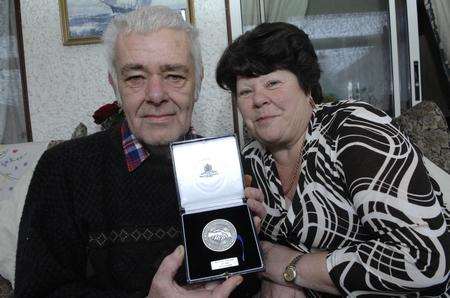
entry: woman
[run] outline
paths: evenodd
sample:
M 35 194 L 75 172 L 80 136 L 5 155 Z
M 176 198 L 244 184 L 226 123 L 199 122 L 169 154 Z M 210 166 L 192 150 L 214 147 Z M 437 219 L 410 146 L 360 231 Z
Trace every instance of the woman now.
M 265 255 L 266 271 L 263 275 L 262 296 L 280 296 L 284 293 L 315 295 L 322 293 L 347 296 L 371 295 L 380 296 L 422 295 L 431 296 L 450 294 L 447 290 L 450 272 L 450 239 L 446 223 L 449 219 L 437 186 L 431 181 L 423 164 L 421 155 L 405 136 L 392 125 L 390 117 L 366 103 L 349 101 L 320 105 L 313 103 L 321 101 L 320 70 L 315 52 L 307 35 L 295 26 L 284 23 L 265 23 L 239 37 L 225 51 L 218 64 L 216 78 L 219 85 L 233 93 L 248 130 L 255 139 L 243 149 L 245 169 L 253 178 L 253 185 L 245 190 L 250 208 L 261 217 L 261 232 L 268 241 L 261 242 Z

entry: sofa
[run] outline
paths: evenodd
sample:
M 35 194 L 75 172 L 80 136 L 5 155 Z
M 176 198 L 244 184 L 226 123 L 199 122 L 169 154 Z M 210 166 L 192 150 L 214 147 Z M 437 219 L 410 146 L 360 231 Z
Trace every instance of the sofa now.
M 48 146 L 48 142 L 36 142 L 29 143 L 6 145 L 0 145 L 0 298 L 13 297 L 11 285 L 8 281 L 12 281 L 14 277 L 15 259 L 15 252 L 18 228 L 24 201 L 30 180 L 35 166 L 39 158 Z
M 422 152 L 430 160 L 449 174 L 450 174 L 450 136 L 447 123 L 443 114 L 437 105 L 431 101 L 424 101 L 405 112 L 399 117 L 392 120 L 413 142 Z
M 0 145 L 0 298 L 9 298 L 14 296 L 12 288 L 15 266 L 15 256 L 18 228 L 27 191 L 36 165 L 40 157 L 44 151 L 64 141 L 61 140 L 55 140 L 48 142 L 35 142 L 6 145 Z M 81 122 L 75 129 L 71 137 L 72 139 L 87 135 L 87 127 Z
M 18 166 L 22 165 L 15 178 L 15 184 L 8 195 L 8 199 L 4 199 L 5 193 L 0 199 L 0 298 L 13 298 L 12 282 L 14 277 L 15 259 L 15 252 L 18 227 L 26 194 L 36 163 L 43 152 L 49 147 L 53 146 L 59 142 L 41 143 L 30 143 L 7 145 L 0 145 L 0 178 L 2 174 L 1 167 L 3 160 L 10 160 L 6 166 L 10 167 L 10 173 L 14 166 L 13 162 L 17 162 Z M 447 124 L 442 113 L 435 103 L 425 100 L 392 121 L 409 136 L 425 156 L 425 165 L 430 173 L 441 185 L 445 203 L 450 204 L 450 155 L 450 137 Z M 2 180 L 0 180 L 0 197 L 2 190 L 1 186 Z M 81 135 L 72 135 L 76 138 Z M 24 167 L 25 159 L 28 161 Z M 9 159 L 6 156 L 9 151 Z

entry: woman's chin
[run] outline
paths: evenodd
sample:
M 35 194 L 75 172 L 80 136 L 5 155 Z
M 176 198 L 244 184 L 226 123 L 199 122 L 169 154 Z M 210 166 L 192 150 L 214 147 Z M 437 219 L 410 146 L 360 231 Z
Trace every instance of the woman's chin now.
M 282 137 L 279 135 L 260 135 L 256 136 L 256 138 L 258 141 L 267 147 L 271 147 L 280 145 L 282 142 Z

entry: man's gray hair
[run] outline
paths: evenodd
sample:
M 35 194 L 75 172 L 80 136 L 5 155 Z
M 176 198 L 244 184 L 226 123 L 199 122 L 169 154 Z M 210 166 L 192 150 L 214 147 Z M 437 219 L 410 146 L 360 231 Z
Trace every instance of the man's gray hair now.
M 168 28 L 186 32 L 190 42 L 190 52 L 194 63 L 195 73 L 195 98 L 197 99 L 200 93 L 202 74 L 202 64 L 201 49 L 197 29 L 188 22 L 184 20 L 179 12 L 164 6 L 144 6 L 132 12 L 114 17 L 108 25 L 103 35 L 103 41 L 109 72 L 117 89 L 117 74 L 115 65 L 116 53 L 116 41 L 118 36 L 122 33 L 127 34 L 132 32 L 144 34 L 157 31 L 161 29 Z M 119 101 L 121 101 L 120 94 L 118 94 L 118 90 L 114 90 Z

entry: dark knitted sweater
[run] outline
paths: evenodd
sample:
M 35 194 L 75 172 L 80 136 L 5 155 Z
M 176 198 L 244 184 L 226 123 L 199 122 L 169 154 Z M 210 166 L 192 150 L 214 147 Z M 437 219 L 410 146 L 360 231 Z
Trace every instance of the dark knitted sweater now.
M 175 187 L 171 162 L 165 157 L 151 156 L 133 172 L 128 172 L 120 140 L 120 134 L 117 128 L 79 139 L 65 142 L 45 152 L 35 170 L 28 193 L 20 226 L 16 264 L 15 297 L 144 297 L 148 292 L 153 277 L 162 259 L 181 243 L 180 226 Z

